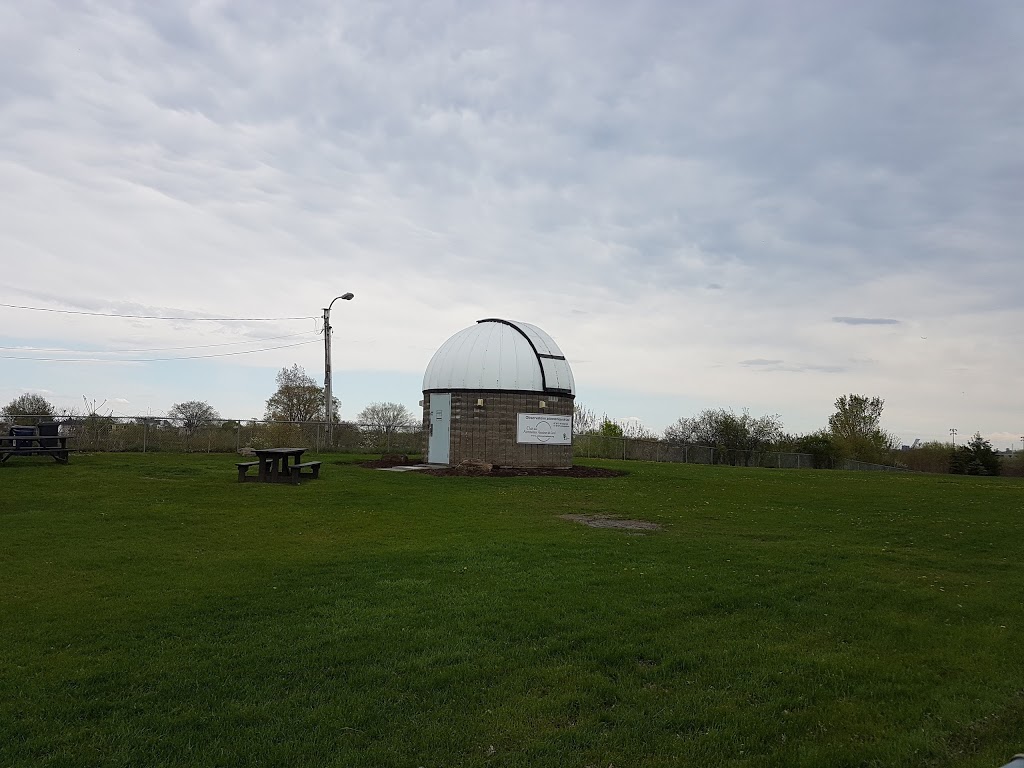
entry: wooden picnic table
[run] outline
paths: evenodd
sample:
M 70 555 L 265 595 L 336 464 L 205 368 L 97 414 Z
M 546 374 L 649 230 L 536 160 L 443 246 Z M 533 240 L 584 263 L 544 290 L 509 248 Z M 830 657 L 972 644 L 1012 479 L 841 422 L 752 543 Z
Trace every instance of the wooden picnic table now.
M 299 462 L 306 448 L 263 448 L 252 450 L 257 458 L 257 462 L 242 462 L 237 464 L 239 482 L 290 482 L 297 485 L 301 476 L 313 479 L 318 479 L 321 462 Z M 254 465 L 259 466 L 255 477 L 247 475 L 248 469 Z M 311 469 L 311 473 L 302 473 L 302 469 Z
M 0 435 L 0 464 L 4 463 L 12 456 L 49 455 L 58 463 L 68 464 L 69 458 L 69 450 L 67 446 L 67 436 L 53 435 L 31 435 L 20 434 L 16 435 Z

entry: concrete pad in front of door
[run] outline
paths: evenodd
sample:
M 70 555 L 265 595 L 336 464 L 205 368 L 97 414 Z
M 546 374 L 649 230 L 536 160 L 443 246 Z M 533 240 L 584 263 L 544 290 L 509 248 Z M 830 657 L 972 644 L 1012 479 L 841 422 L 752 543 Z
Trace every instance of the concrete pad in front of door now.
M 428 465 L 413 465 L 409 466 L 401 466 L 378 468 L 381 471 L 403 472 L 427 469 L 432 468 Z

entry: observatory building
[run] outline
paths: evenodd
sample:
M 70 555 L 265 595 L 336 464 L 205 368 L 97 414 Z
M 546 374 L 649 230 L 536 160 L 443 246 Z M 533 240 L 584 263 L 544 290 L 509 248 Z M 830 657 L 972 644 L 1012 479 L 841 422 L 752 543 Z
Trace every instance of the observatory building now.
M 438 349 L 426 368 L 423 383 L 424 430 L 427 435 L 427 463 L 453 465 L 466 460 L 477 460 L 503 467 L 568 467 L 572 465 L 572 419 L 575 391 L 571 368 L 554 340 L 539 327 L 526 323 L 489 317 L 455 334 Z

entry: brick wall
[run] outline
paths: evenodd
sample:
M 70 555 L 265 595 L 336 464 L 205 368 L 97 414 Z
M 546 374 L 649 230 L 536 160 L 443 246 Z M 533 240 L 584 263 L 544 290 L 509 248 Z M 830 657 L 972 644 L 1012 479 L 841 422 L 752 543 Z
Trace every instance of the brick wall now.
M 452 393 L 450 461 L 453 465 L 467 459 L 477 459 L 500 466 L 521 467 L 571 467 L 573 454 L 571 445 L 520 444 L 516 442 L 517 413 L 544 413 L 554 415 L 572 415 L 574 400 L 573 396 L 518 392 L 489 393 L 457 391 Z M 430 393 L 424 393 L 424 432 L 429 434 Z M 477 406 L 477 400 L 484 400 L 483 408 Z M 540 408 L 540 401 L 545 401 L 546 408 Z

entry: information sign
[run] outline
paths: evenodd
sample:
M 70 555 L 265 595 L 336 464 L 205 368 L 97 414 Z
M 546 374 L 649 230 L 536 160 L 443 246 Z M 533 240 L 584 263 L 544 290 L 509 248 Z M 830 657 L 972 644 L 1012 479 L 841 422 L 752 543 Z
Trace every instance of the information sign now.
M 518 413 L 517 418 L 517 443 L 526 444 L 572 445 L 572 415 L 553 415 L 533 413 Z

